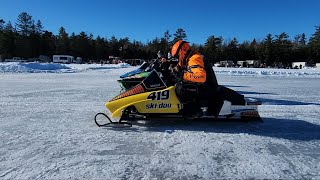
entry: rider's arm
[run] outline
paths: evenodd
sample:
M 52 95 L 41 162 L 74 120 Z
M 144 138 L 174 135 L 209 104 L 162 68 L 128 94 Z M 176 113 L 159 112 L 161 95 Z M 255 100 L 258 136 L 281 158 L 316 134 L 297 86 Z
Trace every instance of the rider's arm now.
M 188 61 L 188 65 L 186 71 L 184 71 L 183 78 L 186 81 L 200 83 L 204 83 L 206 80 L 206 72 L 204 68 L 203 58 L 200 55 L 196 54 L 192 56 L 191 56 Z
M 206 81 L 206 74 L 205 70 L 201 67 L 194 67 L 192 68 L 188 69 L 190 70 L 185 71 L 183 75 L 183 79 L 186 81 L 192 82 L 203 83 Z

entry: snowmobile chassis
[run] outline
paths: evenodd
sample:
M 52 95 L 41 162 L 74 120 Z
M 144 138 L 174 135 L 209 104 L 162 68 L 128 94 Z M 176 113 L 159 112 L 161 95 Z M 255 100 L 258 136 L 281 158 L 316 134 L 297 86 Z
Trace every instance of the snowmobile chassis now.
M 111 113 L 110 117 L 104 113 L 98 113 L 94 118 L 96 124 L 100 127 L 130 127 L 133 125 L 127 121 L 144 120 L 159 119 L 163 121 L 170 117 L 182 119 L 190 119 L 186 114 L 188 110 L 184 110 L 184 104 L 176 93 L 176 86 L 171 86 L 167 87 L 157 72 L 154 69 L 141 83 L 118 95 L 105 104 L 106 108 Z M 261 105 L 261 102 L 250 98 L 247 98 L 230 89 L 224 87 L 222 92 L 224 98 L 223 104 L 217 117 L 213 116 L 207 116 L 191 117 L 191 119 L 199 119 L 204 118 L 208 119 L 241 120 L 258 120 L 262 121 L 258 112 L 258 105 Z M 102 116 L 107 119 L 107 123 L 103 124 L 99 122 L 97 116 Z M 202 108 L 207 108 L 206 103 L 201 103 Z M 120 118 L 120 121 L 113 121 L 113 118 Z M 203 113 L 205 113 L 205 109 L 204 109 Z

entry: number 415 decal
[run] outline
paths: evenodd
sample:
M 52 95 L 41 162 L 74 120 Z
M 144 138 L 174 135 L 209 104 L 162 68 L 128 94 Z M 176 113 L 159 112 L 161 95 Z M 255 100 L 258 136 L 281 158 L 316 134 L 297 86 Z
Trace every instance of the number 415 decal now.
M 169 99 L 169 90 L 164 90 L 166 91 L 162 91 L 152 92 L 147 98 L 147 99 L 156 100 L 164 100 Z

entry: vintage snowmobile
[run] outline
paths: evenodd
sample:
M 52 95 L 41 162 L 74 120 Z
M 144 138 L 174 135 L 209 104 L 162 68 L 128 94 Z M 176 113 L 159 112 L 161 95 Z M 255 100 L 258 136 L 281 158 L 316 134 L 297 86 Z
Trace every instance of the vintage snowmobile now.
M 146 61 L 144 61 L 141 65 L 141 66 L 134 70 L 126 73 L 120 76 L 121 79 L 118 80 L 118 84 L 119 83 L 121 88 L 124 90 L 128 89 L 138 84 L 145 78 L 149 75 L 150 71 L 150 63 Z
M 152 70 L 147 77 L 142 80 L 139 84 L 121 93 L 109 101 L 105 103 L 106 108 L 111 112 L 111 117 L 104 113 L 99 113 L 94 117 L 95 122 L 99 127 L 103 126 L 120 127 L 127 127 L 132 125 L 129 121 L 142 120 L 161 119 L 165 122 L 167 118 L 178 118 L 185 119 L 184 107 L 184 103 L 178 96 L 176 92 L 176 86 L 167 86 L 157 71 Z M 258 111 L 258 107 L 262 102 L 252 99 L 247 99 L 242 95 L 228 88 L 223 87 L 225 92 L 228 94 L 224 100 L 223 105 L 217 117 L 203 115 L 201 118 L 223 119 L 242 120 L 261 120 Z M 98 119 L 99 116 L 104 116 L 108 121 L 108 123 L 101 123 Z M 206 100 L 201 100 L 201 106 L 204 111 L 208 103 Z M 121 118 L 117 121 L 113 121 L 112 118 Z
M 119 77 L 122 78 L 127 78 L 135 75 L 140 73 L 147 72 L 150 67 L 150 62 L 145 61 L 136 69 L 131 71 L 124 74 Z
M 130 76 L 117 80 L 118 84 L 119 83 L 122 90 L 127 90 L 137 85 L 143 81 L 149 74 L 151 72 L 147 71 L 143 71 L 141 72 L 137 72 L 134 74 L 133 74 Z

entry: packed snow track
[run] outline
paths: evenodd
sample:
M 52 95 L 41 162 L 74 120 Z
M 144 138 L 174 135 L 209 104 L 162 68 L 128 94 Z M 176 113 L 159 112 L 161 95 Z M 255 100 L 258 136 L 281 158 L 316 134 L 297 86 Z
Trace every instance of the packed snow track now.
M 240 69 L 216 69 L 218 82 L 243 94 L 247 97 L 257 98 L 263 103 L 259 108 L 259 112 L 264 122 L 239 122 L 195 121 L 186 123 L 179 121 L 167 121 L 136 125 L 130 128 L 98 128 L 93 120 L 96 113 L 105 111 L 104 103 L 119 94 L 120 88 L 116 81 L 121 74 L 135 68 L 128 68 L 98 68 L 75 72 L 61 73 L 52 73 L 4 72 L 0 74 L 0 163 L 0 179 L 139 179 L 143 178 L 174 179 L 320 179 L 320 87 L 318 71 L 310 77 L 304 76 L 274 74 L 266 75 L 260 73 L 245 75 L 240 73 Z M 225 70 L 233 73 L 223 73 Z

